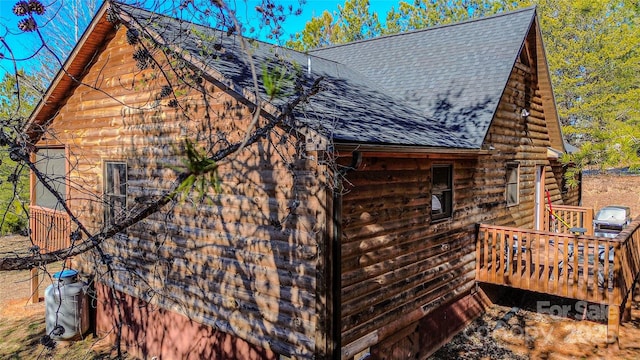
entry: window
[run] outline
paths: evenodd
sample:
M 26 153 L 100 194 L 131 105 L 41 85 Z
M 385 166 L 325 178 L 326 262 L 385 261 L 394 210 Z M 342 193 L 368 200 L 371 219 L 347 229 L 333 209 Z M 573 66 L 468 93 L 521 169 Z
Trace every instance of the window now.
M 505 190 L 506 201 L 508 206 L 515 205 L 519 204 L 519 164 L 515 163 L 508 163 L 506 166 L 506 192 Z
M 431 210 L 432 220 L 437 220 L 451 217 L 452 213 L 452 202 L 453 198 L 452 189 L 452 181 L 453 175 L 452 166 L 448 165 L 437 165 L 432 167 L 432 208 Z
M 126 186 L 127 180 L 127 165 L 123 162 L 105 162 L 104 200 L 105 204 L 104 209 L 104 215 L 105 225 L 111 225 L 118 219 L 122 218 L 126 209 L 126 202 L 127 190 Z
M 35 167 L 46 179 L 47 184 L 60 196 L 61 200 L 66 200 L 66 165 L 65 150 L 61 148 L 43 148 L 38 150 L 35 156 Z M 52 209 L 62 209 L 58 199 L 36 176 L 35 187 L 35 197 L 34 202 L 36 206 Z

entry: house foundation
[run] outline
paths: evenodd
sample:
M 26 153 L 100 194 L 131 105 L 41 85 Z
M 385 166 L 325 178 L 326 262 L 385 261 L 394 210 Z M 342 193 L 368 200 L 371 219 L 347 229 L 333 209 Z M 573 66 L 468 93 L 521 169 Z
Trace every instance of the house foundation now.
M 371 349 L 371 354 L 373 359 L 405 359 L 409 358 L 426 359 L 450 340 L 476 318 L 482 315 L 492 304 L 490 300 L 482 290 L 478 290 L 440 307 L 425 317 L 397 332 L 397 334 L 381 342 Z
M 132 355 L 147 359 L 261 359 L 274 359 L 278 356 L 271 351 L 251 344 L 241 339 L 225 333 L 190 319 L 183 315 L 159 307 L 119 291 L 113 291 L 106 285 L 97 282 L 96 289 L 96 331 L 98 336 L 107 338 L 111 343 L 115 343 L 118 330 L 119 317 L 122 316 L 121 333 L 121 347 Z M 114 296 L 120 300 L 118 306 Z

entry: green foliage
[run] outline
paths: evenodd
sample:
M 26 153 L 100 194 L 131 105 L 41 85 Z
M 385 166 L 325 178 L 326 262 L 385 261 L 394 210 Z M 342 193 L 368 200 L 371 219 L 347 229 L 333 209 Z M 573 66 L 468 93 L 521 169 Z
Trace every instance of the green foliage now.
M 284 66 L 277 66 L 270 68 L 266 63 L 262 63 L 262 81 L 265 92 L 268 96 L 269 101 L 285 95 L 286 90 L 290 87 L 294 80 L 287 70 Z
M 465 20 L 470 18 L 494 14 L 498 12 L 514 8 L 520 2 L 502 2 L 487 0 L 416 0 L 411 2 L 401 1 L 386 14 L 384 24 L 380 21 L 377 14 L 370 9 L 370 2 L 366 0 L 346 0 L 344 6 L 338 6 L 338 10 L 332 13 L 325 11 L 320 16 L 312 18 L 301 32 L 296 34 L 293 40 L 286 45 L 300 51 L 371 38 L 381 35 L 413 30 Z
M 309 21 L 301 33 L 294 34 L 294 40 L 287 42 L 287 46 L 301 51 L 336 44 L 349 42 L 371 38 L 380 35 L 382 29 L 376 13 L 373 13 L 370 9 L 370 4 L 369 0 L 346 0 L 343 6 L 338 5 L 337 11 L 332 14 L 327 11 Z
M 628 166 L 632 169 L 640 169 L 640 90 L 638 83 L 640 71 L 640 7 L 637 1 L 625 0 L 605 0 L 601 1 L 583 0 L 429 0 L 401 1 L 385 15 L 386 22 L 381 25 L 376 14 L 372 13 L 367 0 L 348 0 L 332 14 L 326 11 L 320 16 L 312 19 L 288 46 L 304 50 L 363 39 L 460 21 L 528 6 L 537 5 L 559 115 L 565 138 L 580 149 L 570 160 L 582 167 L 598 167 L 603 168 Z
M 9 158 L 7 147 L 0 147 L 0 233 L 5 234 L 18 232 L 27 227 L 27 215 L 25 211 L 25 207 L 29 199 L 29 184 L 28 169 L 16 163 Z M 25 75 L 23 71 L 19 71 L 16 76 L 6 73 L 0 84 L 0 121 L 3 131 L 11 136 L 17 134 L 39 98 L 40 94 L 38 77 Z
M 494 14 L 505 9 L 510 8 L 510 4 L 487 0 L 432 0 L 428 1 L 420 0 L 416 0 L 411 2 L 400 1 L 397 9 L 393 8 L 387 13 L 384 33 L 389 34 L 418 29 L 439 25 L 463 21 L 473 17 L 479 17 Z
M 175 192 L 182 195 L 184 199 L 188 198 L 188 193 L 192 190 L 196 190 L 198 194 L 198 201 L 202 201 L 207 194 L 209 188 L 213 187 L 216 193 L 221 192 L 221 183 L 218 174 L 218 164 L 207 155 L 206 151 L 197 148 L 195 144 L 187 138 L 184 144 L 184 150 L 186 157 L 183 162 L 187 169 L 189 174 L 180 184 L 176 189 Z
M 579 147 L 579 152 L 572 157 L 584 166 L 605 168 L 628 166 L 632 168 L 640 167 L 639 149 L 640 145 L 640 104 L 637 100 L 640 93 L 637 77 L 640 72 L 640 8 L 632 1 L 598 1 L 576 0 L 562 2 L 539 0 L 542 28 L 560 117 L 565 135 L 570 143 Z

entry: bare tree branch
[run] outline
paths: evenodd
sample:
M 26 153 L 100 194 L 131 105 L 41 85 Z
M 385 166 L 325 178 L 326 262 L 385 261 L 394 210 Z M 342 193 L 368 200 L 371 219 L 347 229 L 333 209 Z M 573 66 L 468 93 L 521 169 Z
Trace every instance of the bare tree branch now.
M 206 173 L 181 172 L 172 186 L 171 190 L 136 213 L 113 225 L 89 237 L 80 243 L 75 244 L 71 247 L 47 253 L 24 256 L 19 256 L 0 258 L 0 271 L 29 269 L 41 265 L 55 262 L 65 258 L 76 256 L 94 248 L 107 239 L 152 215 L 177 198 L 180 193 L 180 184 L 191 175 L 202 176 Z M 323 78 L 319 76 L 308 89 L 287 103 L 280 114 L 264 126 L 256 129 L 253 134 L 242 141 L 229 146 L 213 155 L 210 160 L 217 162 L 223 160 L 234 153 L 242 147 L 253 144 L 264 138 L 278 125 L 293 117 L 293 111 L 299 104 L 305 102 L 312 96 L 320 91 Z M 206 172 L 216 171 L 216 167 L 206 169 Z M 88 235 L 88 231 L 83 227 L 83 232 Z M 69 209 L 65 208 L 69 213 Z

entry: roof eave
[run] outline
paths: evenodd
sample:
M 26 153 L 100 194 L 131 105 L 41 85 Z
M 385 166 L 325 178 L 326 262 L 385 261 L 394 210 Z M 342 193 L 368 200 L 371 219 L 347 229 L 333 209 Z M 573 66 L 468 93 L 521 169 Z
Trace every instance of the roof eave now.
M 338 156 L 342 154 L 350 154 L 356 151 L 365 155 L 367 154 L 380 156 L 383 155 L 389 157 L 408 157 L 427 158 L 440 157 L 463 158 L 474 158 L 480 156 L 484 156 L 493 154 L 490 150 L 479 149 L 457 148 L 434 147 L 428 146 L 406 145 L 384 144 L 370 144 L 343 142 L 335 142 L 334 149 Z
M 44 125 L 54 114 L 59 104 L 63 102 L 66 98 L 69 91 L 77 84 L 77 80 L 82 74 L 87 65 L 93 60 L 93 55 L 99 48 L 103 46 L 103 41 L 114 27 L 107 19 L 106 15 L 110 5 L 105 1 L 99 9 L 91 22 L 61 68 L 56 75 L 24 126 L 23 131 L 31 143 L 35 143 L 42 133 Z
M 537 15 L 535 16 L 536 48 L 538 60 L 537 64 L 537 68 L 539 82 L 547 86 L 544 88 L 541 86 L 543 105 L 545 112 L 546 122 L 548 127 L 553 127 L 557 136 L 555 137 L 550 137 L 551 146 L 557 149 L 561 149 L 564 153 L 568 152 L 565 146 L 563 134 L 552 84 L 550 71 L 543 40 Z M 549 135 L 553 135 L 553 130 Z M 547 91 L 543 91 L 546 87 Z

